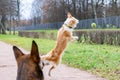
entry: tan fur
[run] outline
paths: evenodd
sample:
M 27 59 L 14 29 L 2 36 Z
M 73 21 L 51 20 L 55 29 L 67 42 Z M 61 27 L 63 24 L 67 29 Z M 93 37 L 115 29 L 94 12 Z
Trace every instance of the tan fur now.
M 51 70 L 55 68 L 58 64 L 60 64 L 62 56 L 63 53 L 65 49 L 70 41 L 73 41 L 79 38 L 77 37 L 72 35 L 73 28 L 76 26 L 78 22 L 78 20 L 76 18 L 72 17 L 72 16 L 69 12 L 67 15 L 68 17 L 66 21 L 65 21 L 63 25 L 59 30 L 57 36 L 57 40 L 56 45 L 48 54 L 41 56 L 41 60 L 44 62 L 45 61 L 49 61 L 47 62 L 53 65 L 49 72 L 49 76 L 51 71 Z M 70 28 L 71 26 L 72 28 Z
M 41 66 L 39 66 L 39 63 L 41 63 L 41 60 L 39 54 L 38 47 L 35 41 L 32 41 L 32 45 L 30 54 L 24 54 L 18 47 L 14 46 L 13 45 L 13 49 L 16 61 L 17 61 L 18 70 L 17 71 L 17 76 L 16 80 L 44 80 L 44 77 L 43 72 L 41 68 Z

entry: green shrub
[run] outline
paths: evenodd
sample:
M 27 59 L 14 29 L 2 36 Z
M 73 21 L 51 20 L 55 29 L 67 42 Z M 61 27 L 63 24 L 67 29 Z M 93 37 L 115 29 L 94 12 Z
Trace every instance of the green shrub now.
M 114 25 L 112 25 L 112 27 L 113 29 L 118 28 Z
M 110 25 L 108 24 L 105 26 L 108 28 L 110 28 Z
M 94 30 L 96 27 L 96 23 L 92 23 L 91 26 Z
M 81 38 L 81 40 L 82 42 L 80 43 L 84 43 L 85 41 L 84 33 Z
M 47 31 L 49 32 L 45 31 L 19 31 L 18 34 L 18 35 L 22 37 L 26 37 L 30 38 L 28 37 L 33 38 L 38 38 L 47 39 L 51 39 L 56 40 L 57 35 L 56 37 L 57 33 L 57 31 Z
M 117 26 L 110 24 L 106 24 L 106 28 L 116 29 L 117 27 Z
M 86 30 L 84 31 L 79 31 L 75 32 L 78 37 L 79 35 L 79 40 L 80 38 L 79 42 L 82 43 L 88 43 L 89 41 L 89 43 L 93 42 L 91 43 L 102 44 L 116 45 L 120 45 L 120 30 L 88 30 L 90 31 Z

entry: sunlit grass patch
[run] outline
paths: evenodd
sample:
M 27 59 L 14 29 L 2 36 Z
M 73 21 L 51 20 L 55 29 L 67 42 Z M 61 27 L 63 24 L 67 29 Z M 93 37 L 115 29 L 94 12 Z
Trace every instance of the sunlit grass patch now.
M 70 43 L 65 51 L 62 59 L 62 63 L 66 64 L 70 66 L 85 70 L 89 71 L 100 76 L 107 78 L 110 80 L 119 80 L 120 76 L 120 47 L 118 46 L 103 45 L 89 44 L 85 44 L 79 43 L 76 41 L 77 42 Z M 13 45 L 14 45 L 25 48 L 25 49 L 30 50 L 31 48 L 32 39 L 33 40 L 35 40 L 38 45 L 39 49 L 39 52 L 45 54 L 49 52 L 50 50 L 54 48 L 56 41 L 47 39 L 39 39 L 31 38 L 19 37 L 16 35 L 1 35 L 0 33 L 0 40 L 4 41 Z

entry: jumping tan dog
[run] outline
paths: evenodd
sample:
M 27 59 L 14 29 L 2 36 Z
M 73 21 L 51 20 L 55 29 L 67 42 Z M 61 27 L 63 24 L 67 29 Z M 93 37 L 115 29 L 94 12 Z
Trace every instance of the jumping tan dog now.
M 51 73 L 51 70 L 55 68 L 58 64 L 60 64 L 62 56 L 62 55 L 64 51 L 67 46 L 67 44 L 71 41 L 77 40 L 79 38 L 77 36 L 73 36 L 72 34 L 73 30 L 77 25 L 79 21 L 75 18 L 69 13 L 67 15 L 67 19 L 66 20 L 62 26 L 59 30 L 57 36 L 57 41 L 56 45 L 48 54 L 41 56 L 41 59 L 45 65 L 49 64 L 53 65 L 52 66 L 49 71 L 48 75 L 51 76 L 50 71 Z

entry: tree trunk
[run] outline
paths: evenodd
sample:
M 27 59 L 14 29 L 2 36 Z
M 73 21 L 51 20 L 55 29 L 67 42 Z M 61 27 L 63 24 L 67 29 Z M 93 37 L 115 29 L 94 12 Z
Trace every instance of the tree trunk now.
M 1 27 L 0 33 L 5 34 L 6 34 L 5 29 L 2 23 L 0 21 L 0 29 Z
M 17 26 L 20 26 L 20 0 L 17 0 L 17 10 L 18 8 L 17 15 L 18 19 L 17 22 Z
M 73 13 L 76 17 L 76 0 L 72 0 L 73 6 Z
M 5 15 L 2 15 L 1 22 L 0 22 L 2 33 L 2 34 L 6 34 L 5 21 L 6 17 L 5 19 Z
M 0 24 L 0 26 L 0 35 L 2 32 L 1 33 L 2 28 Z
M 93 14 L 95 16 L 93 16 L 95 19 L 96 24 L 98 25 L 97 15 L 96 10 L 95 4 L 94 0 L 91 0 L 92 4 Z

